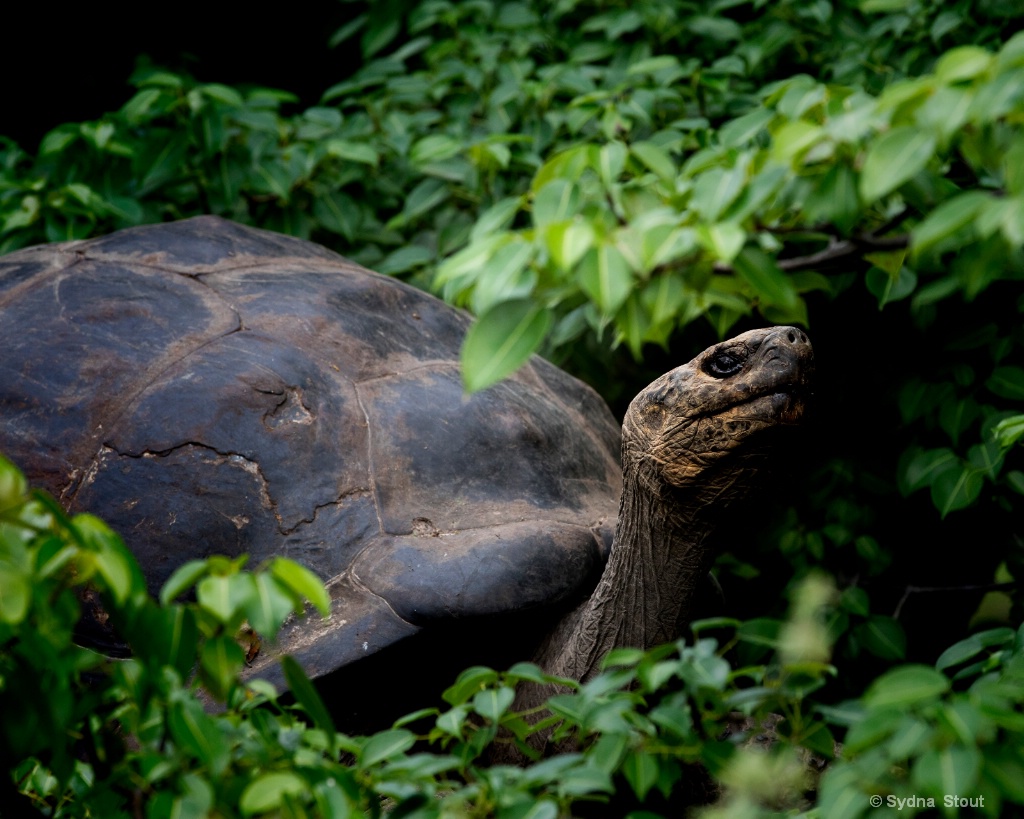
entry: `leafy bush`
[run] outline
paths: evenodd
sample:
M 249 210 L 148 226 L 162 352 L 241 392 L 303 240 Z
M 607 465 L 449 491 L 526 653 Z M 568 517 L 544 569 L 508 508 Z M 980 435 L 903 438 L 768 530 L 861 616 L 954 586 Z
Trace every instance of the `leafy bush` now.
M 320 105 L 297 112 L 288 92 L 240 89 L 141 67 L 133 79 L 136 92 L 120 110 L 93 121 L 59 126 L 31 154 L 0 137 L 0 251 L 206 211 L 319 240 L 370 266 L 433 290 L 479 316 L 463 352 L 467 386 L 480 389 L 538 350 L 591 381 L 616 408 L 650 377 L 728 331 L 773 320 L 809 324 L 819 355 L 821 420 L 804 470 L 751 516 L 759 531 L 728 531 L 717 570 L 741 626 L 719 624 L 737 669 L 715 694 L 691 700 L 692 723 L 706 728 L 683 755 L 641 755 L 614 774 L 608 763 L 617 744 L 536 777 L 507 771 L 488 785 L 453 767 L 414 787 L 419 796 L 470 787 L 473 810 L 497 812 L 488 800 L 512 781 L 504 811 L 544 794 L 538 816 L 608 791 L 656 794 L 681 761 L 699 760 L 728 780 L 708 747 L 738 692 L 770 688 L 751 712 L 785 713 L 794 743 L 821 753 L 829 741 L 809 727 L 829 722 L 845 750 L 821 781 L 821 815 L 868 812 L 867 795 L 903 797 L 943 786 L 986 795 L 986 812 L 1021 800 L 1011 781 L 1020 764 L 1013 689 L 1021 647 L 1008 637 L 1022 620 L 1017 580 L 1023 572 L 1022 146 L 1024 18 L 1011 3 L 922 1 L 352 3 L 352 23 L 335 34 L 334 45 L 350 48 L 358 38 L 365 64 L 328 88 Z M 827 610 L 827 640 L 838 672 L 808 671 L 814 693 L 780 695 L 786 661 L 762 665 L 785 633 L 780 588 L 795 590 L 817 568 L 833 575 L 838 589 Z M 651 687 L 640 678 L 657 665 L 695 697 L 682 670 L 705 642 L 648 661 L 634 656 L 618 675 L 641 686 L 610 696 L 633 729 L 624 747 L 666 743 Z M 26 708 L 18 717 L 57 737 L 105 696 L 73 687 L 106 663 L 87 652 L 55 687 L 52 706 Z M 239 652 L 229 647 L 241 610 L 194 617 L 202 683 L 223 696 L 231 686 Z M 438 717 L 436 741 L 487 745 L 468 719 L 481 690 L 502 702 L 518 676 L 484 675 Z M 244 597 L 251 584 L 283 583 L 265 617 L 288 610 L 296 590 L 268 567 L 253 577 L 219 561 L 198 568 L 206 588 Z M 133 572 L 104 535 L 87 547 L 78 582 L 104 587 Z M 37 758 L 41 778 L 28 790 L 59 800 L 79 752 L 19 747 Z M 2 565 L 4 621 L 38 599 L 25 556 Z M 321 751 L 302 731 L 295 711 L 255 709 L 274 715 L 286 753 Z M 949 657 L 939 652 L 956 639 L 961 653 L 977 650 L 984 667 L 942 685 Z M 575 765 L 589 771 L 574 794 L 542 791 Z M 352 805 L 377 804 L 330 766 Z M 167 773 L 168 793 L 191 799 L 184 773 Z M 246 608 L 246 617 L 269 634 L 271 621 Z M 590 704 L 561 715 L 582 724 Z M 22 657 L 43 674 L 61 666 Z M 169 683 L 149 684 L 169 703 Z
M 762 809 L 807 806 L 822 762 L 831 759 L 835 746 L 828 722 L 848 727 L 843 755 L 821 778 L 819 809 L 832 818 L 868 815 L 871 796 L 941 800 L 945 794 L 981 796 L 987 815 L 998 815 L 1006 802 L 1023 804 L 1020 706 L 1024 697 L 1024 633 L 1003 629 L 981 633 L 948 649 L 934 668 L 904 665 L 875 680 L 860 701 L 827 707 L 814 697 L 837 671 L 829 664 L 828 615 L 835 605 L 835 588 L 823 577 L 812 577 L 798 590 L 788 619 L 766 640 L 764 624 L 719 620 L 694 623 L 695 641 L 643 651 L 623 648 L 608 655 L 605 672 L 586 684 L 550 677 L 526 662 L 505 672 L 468 668 L 443 695 L 449 708 L 423 710 L 368 738 L 337 734 L 317 692 L 293 659 L 281 659 L 294 703 L 286 706 L 268 682 L 239 679 L 245 663 L 243 617 L 271 639 L 287 614 L 301 611 L 306 596 L 324 612 L 327 592 L 299 566 L 279 557 L 252 575 L 222 557 L 189 563 L 168 580 L 158 601 L 149 598 L 139 569 L 117 536 L 89 514 L 68 519 L 48 496 L 28 489 L 13 464 L 0 460 L 0 565 L 4 569 L 0 693 L 7 795 L 52 816 L 348 816 L 359 810 L 378 815 L 385 797 L 394 816 L 554 816 L 611 798 L 662 812 L 725 793 L 712 814 L 751 816 Z M 95 615 L 102 612 L 131 645 L 132 657 L 115 661 L 73 643 L 82 599 Z M 490 746 L 514 743 L 532 758 L 539 756 L 526 740 L 543 731 L 553 744 L 572 737 L 579 750 L 524 766 L 485 765 Z M 540 719 L 510 711 L 516 685 L 553 683 L 567 691 L 549 698 Z M 737 645 L 755 651 L 774 649 L 770 662 L 733 669 L 722 654 Z M 222 705 L 216 714 L 203 709 L 194 691 Z M 194 584 L 195 602 L 173 602 Z M 427 726 L 418 736 L 408 726 Z

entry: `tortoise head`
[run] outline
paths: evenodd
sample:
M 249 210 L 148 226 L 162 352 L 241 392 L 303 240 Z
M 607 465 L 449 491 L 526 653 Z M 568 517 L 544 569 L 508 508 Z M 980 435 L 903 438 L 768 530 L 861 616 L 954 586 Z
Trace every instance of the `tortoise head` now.
M 638 394 L 629 407 L 623 425 L 623 460 L 641 465 L 641 471 L 654 480 L 680 488 L 708 482 L 708 475 L 734 460 L 736 454 L 753 454 L 760 448 L 749 445 L 767 431 L 799 423 L 806 413 L 808 390 L 813 373 L 813 351 L 805 333 L 798 328 L 782 326 L 750 331 L 711 347 L 688 363 L 663 375 Z

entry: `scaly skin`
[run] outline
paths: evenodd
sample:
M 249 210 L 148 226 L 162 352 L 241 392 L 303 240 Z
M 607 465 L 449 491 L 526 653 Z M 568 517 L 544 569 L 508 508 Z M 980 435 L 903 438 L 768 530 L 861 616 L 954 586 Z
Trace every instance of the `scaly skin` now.
M 598 674 L 603 656 L 616 647 L 648 648 L 676 638 L 687 623 L 694 592 L 714 557 L 706 543 L 718 520 L 743 497 L 772 448 L 771 430 L 799 423 L 805 411 L 805 394 L 813 372 L 813 353 L 804 333 L 796 328 L 783 327 L 752 331 L 708 349 L 692 361 L 657 379 L 635 398 L 627 411 L 622 430 L 623 487 L 615 540 L 609 561 L 592 595 L 558 622 L 534 659 L 548 673 L 584 681 Z M 521 711 L 541 704 L 555 688 L 532 685 L 521 688 L 514 707 Z

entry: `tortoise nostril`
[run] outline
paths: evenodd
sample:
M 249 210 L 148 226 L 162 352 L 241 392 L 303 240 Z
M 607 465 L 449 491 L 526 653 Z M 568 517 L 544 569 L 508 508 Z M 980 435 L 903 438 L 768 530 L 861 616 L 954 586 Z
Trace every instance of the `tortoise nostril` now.
M 787 338 L 790 343 L 795 343 L 797 338 L 795 332 L 791 331 L 787 333 Z

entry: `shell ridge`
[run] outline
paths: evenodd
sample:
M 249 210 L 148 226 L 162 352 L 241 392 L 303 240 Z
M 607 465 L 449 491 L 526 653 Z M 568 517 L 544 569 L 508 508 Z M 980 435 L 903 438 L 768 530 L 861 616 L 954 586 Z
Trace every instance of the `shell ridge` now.
M 19 298 L 27 291 L 42 287 L 51 277 L 59 277 L 66 271 L 83 261 L 82 254 L 64 251 L 45 253 L 41 252 L 47 246 L 41 246 L 39 256 L 48 257 L 48 267 L 36 273 L 17 285 L 0 292 L 0 310 L 4 309 Z M 65 255 L 71 257 L 72 261 L 66 264 L 61 264 L 57 261 Z
M 103 420 L 101 426 L 105 431 L 103 446 L 108 446 L 120 422 L 133 406 L 136 399 L 159 380 L 161 376 L 175 366 L 193 356 L 211 344 L 245 329 L 239 313 L 232 307 L 237 323 L 235 327 L 227 331 L 205 339 L 194 347 L 155 370 L 147 370 L 147 378 L 136 381 L 135 386 L 124 392 L 126 399 L 118 404 L 120 410 Z M 85 464 L 73 465 L 72 478 L 59 494 L 63 497 L 68 496 L 71 503 L 75 503 L 81 484 L 75 486 L 75 476 L 79 474 L 87 474 L 89 470 L 94 468 L 102 453 L 102 448 Z
M 358 383 L 354 383 L 353 388 L 360 411 L 362 413 L 365 426 L 367 439 L 366 448 L 367 477 L 369 484 L 369 490 L 373 499 L 375 513 L 380 533 L 387 534 L 381 514 L 379 494 L 377 488 L 376 471 L 373 448 L 373 428 L 363 398 L 360 392 Z

